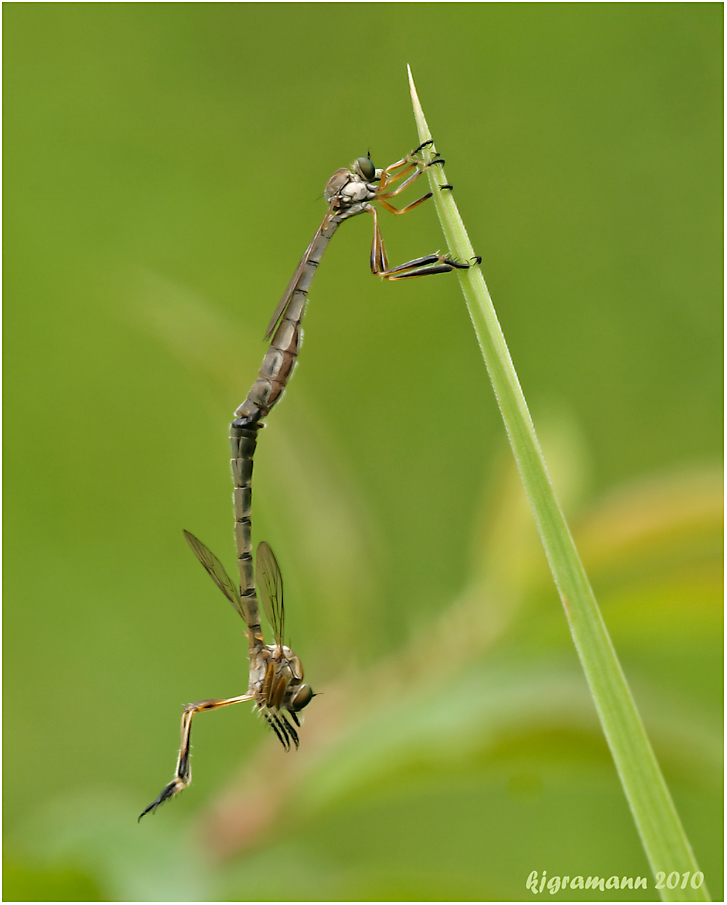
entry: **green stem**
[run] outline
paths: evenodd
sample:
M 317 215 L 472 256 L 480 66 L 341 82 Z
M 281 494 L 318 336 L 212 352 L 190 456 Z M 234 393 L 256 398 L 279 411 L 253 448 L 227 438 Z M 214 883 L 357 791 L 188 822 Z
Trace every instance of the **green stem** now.
M 497 399 L 516 460 L 569 625 L 614 761 L 654 876 L 664 872 L 661 894 L 664 901 L 710 901 L 705 884 L 695 891 L 689 881 L 699 869 L 654 754 L 551 483 L 535 430 L 480 267 L 475 265 L 466 271 L 457 270 L 474 328 Z M 439 184 L 448 182 L 440 166 L 428 169 L 435 204 L 451 255 L 462 261 L 474 260 L 474 252 L 451 191 L 442 191 Z M 410 88 L 420 142 L 430 140 L 431 136 L 409 71 Z M 676 889 L 669 889 L 664 880 L 676 871 L 679 877 Z M 681 889 L 683 874 L 689 874 L 685 888 Z

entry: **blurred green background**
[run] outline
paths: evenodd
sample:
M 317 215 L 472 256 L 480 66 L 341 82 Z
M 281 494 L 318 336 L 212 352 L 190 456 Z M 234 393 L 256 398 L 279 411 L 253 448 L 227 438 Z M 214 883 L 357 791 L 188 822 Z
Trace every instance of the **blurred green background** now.
M 300 752 L 287 755 L 245 705 L 198 718 L 192 789 L 137 826 L 135 817 L 171 777 L 185 702 L 242 693 L 248 680 L 242 626 L 190 554 L 180 532 L 189 528 L 233 566 L 227 423 L 257 374 L 266 322 L 326 209 L 320 194 L 331 172 L 368 151 L 380 167 L 417 145 L 405 76 L 408 62 L 483 267 L 558 491 L 682 820 L 714 898 L 722 898 L 721 347 L 722 6 L 718 4 L 16 4 L 3 6 L 5 79 L 5 900 L 520 900 L 531 873 L 648 877 L 648 869 L 600 729 L 508 450 L 504 432 L 455 276 L 386 284 L 369 275 L 370 218 L 352 220 L 336 235 L 312 290 L 300 368 L 258 445 L 253 536 L 271 542 L 285 572 L 289 638 L 319 696 L 307 711 Z M 442 247 L 434 209 L 425 204 L 405 218 L 380 217 L 392 264 Z M 658 899 L 650 878 L 648 890 L 595 892 L 593 900 Z M 567 890 L 551 898 L 581 900 L 591 893 Z

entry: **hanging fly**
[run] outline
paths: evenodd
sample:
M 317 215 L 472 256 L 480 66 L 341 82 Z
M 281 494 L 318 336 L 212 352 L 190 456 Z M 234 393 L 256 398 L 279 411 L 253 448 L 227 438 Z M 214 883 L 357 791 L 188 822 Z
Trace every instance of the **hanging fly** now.
M 285 618 L 282 575 L 272 550 L 266 542 L 260 542 L 257 551 L 256 579 L 265 612 L 273 633 L 274 645 L 265 644 L 256 605 L 249 598 L 244 602 L 238 589 L 228 575 L 219 559 L 200 541 L 190 533 L 184 531 L 187 542 L 215 583 L 245 622 L 250 643 L 250 665 L 248 689 L 245 694 L 227 699 L 204 700 L 185 706 L 182 717 L 180 750 L 173 780 L 167 784 L 160 794 L 140 815 L 139 819 L 187 787 L 191 781 L 190 747 L 192 722 L 195 714 L 251 700 L 287 750 L 299 744 L 299 737 L 296 729 L 300 724 L 297 714 L 310 702 L 314 694 L 310 686 L 303 682 L 304 671 L 299 657 L 283 643 Z

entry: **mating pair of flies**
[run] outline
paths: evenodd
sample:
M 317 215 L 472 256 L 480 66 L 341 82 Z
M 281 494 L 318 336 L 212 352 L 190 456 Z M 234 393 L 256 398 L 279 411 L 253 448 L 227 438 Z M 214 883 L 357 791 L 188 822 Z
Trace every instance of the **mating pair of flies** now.
M 297 714 L 313 699 L 313 690 L 303 681 L 304 673 L 300 658 L 283 643 L 285 619 L 282 575 L 271 547 L 263 541 L 258 545 L 254 569 L 251 532 L 252 470 L 258 432 L 289 381 L 300 347 L 301 325 L 310 286 L 324 252 L 334 232 L 343 221 L 367 211 L 375 220 L 369 267 L 373 274 L 390 281 L 448 272 L 473 266 L 438 254 L 427 255 L 390 268 L 373 201 L 395 215 L 408 213 L 433 195 L 430 191 L 402 208 L 395 208 L 390 201 L 416 181 L 428 168 L 445 162 L 436 152 L 428 159 L 424 157 L 433 142 L 429 139 L 401 160 L 377 171 L 369 157 L 358 158 L 351 167 L 337 170 L 330 178 L 323 193 L 329 208 L 276 308 L 264 337 L 271 340 L 256 380 L 243 404 L 236 411 L 230 429 L 234 491 L 235 529 L 239 582 L 232 581 L 218 558 L 191 533 L 184 531 L 187 542 L 209 575 L 245 622 L 249 651 L 249 680 L 247 693 L 227 699 L 211 699 L 189 704 L 183 709 L 180 750 L 173 779 L 141 814 L 139 819 L 191 784 L 190 746 L 193 715 L 250 700 L 266 720 L 286 750 L 298 746 L 300 722 Z M 267 645 L 260 623 L 258 593 L 273 634 L 274 644 Z M 451 190 L 450 184 L 439 188 Z

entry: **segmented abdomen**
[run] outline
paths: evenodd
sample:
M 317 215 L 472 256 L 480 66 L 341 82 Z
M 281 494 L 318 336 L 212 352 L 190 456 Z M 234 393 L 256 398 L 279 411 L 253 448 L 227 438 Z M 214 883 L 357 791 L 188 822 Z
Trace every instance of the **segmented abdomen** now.
M 235 412 L 236 417 L 256 424 L 265 417 L 282 395 L 293 371 L 300 348 L 301 332 L 300 323 L 306 303 L 306 291 L 296 290 L 281 322 L 276 329 L 270 346 L 262 362 L 258 376 L 246 399 Z
M 241 599 L 246 612 L 246 620 L 248 624 L 250 647 L 258 649 L 265 644 L 260 624 L 259 609 L 255 591 L 254 568 L 252 552 L 251 519 L 253 458 L 257 442 L 257 433 L 260 427 L 259 423 L 252 424 L 244 419 L 235 419 L 230 426 L 230 439 L 232 456 L 231 463 L 234 487 L 233 496 L 235 523 L 235 537 L 237 552 Z

